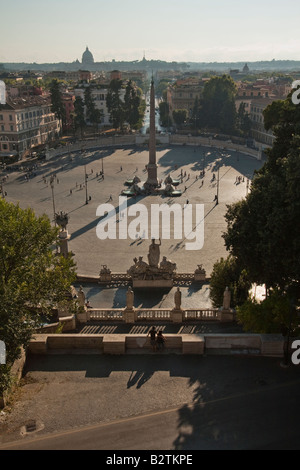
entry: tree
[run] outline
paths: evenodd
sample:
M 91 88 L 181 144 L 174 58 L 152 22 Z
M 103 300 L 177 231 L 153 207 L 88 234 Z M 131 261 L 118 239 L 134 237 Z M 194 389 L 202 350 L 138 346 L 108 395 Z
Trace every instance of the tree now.
M 124 104 L 120 97 L 120 93 L 122 86 L 122 81 L 118 79 L 113 79 L 110 83 L 107 95 L 106 102 L 108 110 L 110 114 L 110 121 L 115 129 L 122 128 L 124 124 L 125 118 L 124 108 Z
M 170 80 L 164 79 L 162 80 L 160 80 L 158 84 L 155 88 L 156 94 L 159 97 L 157 98 L 162 98 L 164 99 L 166 95 L 167 90 L 170 84 Z
M 10 367 L 19 356 L 21 347 L 26 348 L 34 330 L 41 325 L 57 305 L 66 302 L 66 295 L 76 278 L 74 261 L 70 257 L 56 256 L 53 250 L 53 246 L 57 238 L 58 230 L 50 225 L 50 221 L 47 216 L 36 217 L 32 209 L 22 209 L 17 205 L 11 204 L 0 198 L 0 306 L 0 339 L 5 342 L 7 355 L 7 365 L 2 368 L 0 376 L 0 389 L 7 385 Z
M 131 128 L 136 129 L 140 128 L 142 125 L 142 121 L 144 113 L 143 114 L 143 109 L 141 97 L 136 88 L 133 84 L 130 79 L 127 85 L 125 93 L 124 102 L 124 112 L 125 118 Z
M 244 303 L 248 297 L 248 292 L 251 287 L 251 283 L 248 279 L 246 271 L 242 269 L 237 260 L 237 259 L 232 256 L 228 256 L 226 259 L 222 258 L 214 264 L 210 284 L 210 297 L 214 307 L 221 307 L 223 303 L 223 296 L 225 288 L 228 287 L 232 294 L 231 299 L 232 308 Z
M 193 124 L 194 129 L 198 129 L 200 127 L 201 119 L 201 111 L 200 100 L 198 96 L 196 96 L 192 112 L 191 120 Z
M 254 300 L 249 299 L 242 305 L 237 308 L 237 316 L 238 322 L 242 324 L 245 331 L 250 331 L 253 333 L 262 333 L 267 334 L 276 333 L 280 333 L 286 336 L 287 330 L 289 327 L 293 336 L 299 334 L 299 321 L 297 313 L 295 309 L 291 307 L 290 300 L 287 295 L 283 295 L 276 290 L 272 291 L 271 295 L 260 303 Z
M 102 115 L 103 115 L 103 111 L 96 108 L 95 101 L 92 96 L 91 91 L 91 87 L 87 87 L 85 90 L 84 98 L 85 97 L 84 103 L 86 107 L 86 116 L 88 121 L 95 126 L 95 130 L 97 128 L 99 123 L 101 123 Z
M 237 117 L 237 126 L 241 131 L 244 136 L 248 137 L 252 125 L 250 117 L 245 108 L 247 103 L 241 102 L 238 110 Z
M 188 113 L 186 109 L 176 109 L 178 110 L 174 110 L 172 114 L 173 118 L 174 121 L 177 126 L 182 126 L 185 121 L 186 121 Z
M 74 109 L 73 118 L 74 128 L 76 132 L 79 128 L 80 130 L 82 139 L 83 129 L 85 125 L 84 107 L 84 103 L 81 97 L 77 96 L 74 103 Z
M 162 126 L 165 127 L 170 127 L 171 123 L 172 125 L 172 120 L 169 113 L 169 105 L 166 101 L 162 101 L 159 103 L 160 121 Z
M 300 106 L 293 105 L 289 96 L 286 100 L 274 102 L 264 111 L 266 129 L 272 129 L 276 139 L 271 149 L 267 150 L 267 160 L 261 169 L 255 173 L 250 192 L 245 200 L 228 206 L 225 217 L 227 222 L 227 230 L 224 235 L 225 245 L 231 254 L 236 257 L 242 268 L 246 269 L 250 280 L 258 284 L 265 284 L 267 293 L 273 296 L 275 291 L 277 296 L 293 298 L 293 302 L 297 304 L 300 297 L 300 267 L 299 263 L 300 251 L 299 231 L 300 227 L 300 189 L 299 185 L 300 175 Z
M 56 116 L 61 122 L 63 126 L 66 124 L 66 113 L 62 98 L 62 94 L 60 90 L 60 84 L 57 80 L 53 79 L 50 85 L 51 107 L 52 112 L 54 112 Z
M 236 130 L 236 121 L 237 117 L 235 104 L 236 86 L 234 82 L 230 76 L 224 75 L 221 77 L 213 77 L 205 84 L 201 100 L 201 127 L 205 127 L 218 130 L 221 132 L 232 133 Z

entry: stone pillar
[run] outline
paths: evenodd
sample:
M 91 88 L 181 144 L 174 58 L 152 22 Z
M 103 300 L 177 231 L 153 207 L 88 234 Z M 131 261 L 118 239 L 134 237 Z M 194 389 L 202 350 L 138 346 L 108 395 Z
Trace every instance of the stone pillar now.
M 147 166 L 148 176 L 147 180 L 145 184 L 146 187 L 158 187 L 157 169 L 156 156 L 156 140 L 155 117 L 155 99 L 154 82 L 152 77 L 150 96 L 150 121 L 149 144 L 149 162 Z
M 203 269 L 202 265 L 198 265 L 197 269 L 194 272 L 194 281 L 197 282 L 205 281 L 206 279 L 206 271 Z
M 100 272 L 100 277 L 99 282 L 102 283 L 110 283 L 112 279 L 111 271 L 108 267 L 107 269 L 107 265 L 102 265 L 102 268 Z

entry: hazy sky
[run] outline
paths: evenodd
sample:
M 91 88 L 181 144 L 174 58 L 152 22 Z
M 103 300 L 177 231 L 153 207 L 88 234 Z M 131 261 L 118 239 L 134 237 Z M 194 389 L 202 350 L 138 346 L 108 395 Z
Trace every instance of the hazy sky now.
M 80 58 L 87 45 L 94 56 L 95 61 L 126 60 L 141 60 L 144 53 L 147 59 L 199 61 L 244 61 L 282 59 L 291 59 L 300 60 L 300 0 L 151 0 L 147 2 L 139 0 L 0 0 L 0 62 L 71 62 Z

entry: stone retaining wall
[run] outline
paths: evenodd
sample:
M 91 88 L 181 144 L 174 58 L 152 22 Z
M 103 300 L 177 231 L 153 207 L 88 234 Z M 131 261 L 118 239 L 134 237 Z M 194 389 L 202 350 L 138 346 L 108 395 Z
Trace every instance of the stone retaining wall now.
M 284 341 L 281 336 L 271 335 L 247 334 L 207 334 L 203 335 L 193 334 L 165 334 L 166 341 L 165 350 L 170 353 L 175 352 L 182 354 L 212 354 L 221 352 L 227 354 L 234 352 L 254 354 L 265 356 L 279 357 L 283 357 L 283 347 Z M 152 351 L 149 336 L 138 334 L 105 334 L 101 335 L 93 334 L 36 334 L 30 342 L 28 350 L 30 354 L 42 354 L 80 352 L 91 352 L 101 354 L 122 354 L 140 352 L 146 354 Z
M 149 139 L 149 134 L 145 135 L 124 135 L 105 137 L 100 137 L 93 140 L 83 140 L 73 144 L 67 144 L 66 146 L 53 149 L 47 150 L 46 155 L 47 160 L 58 157 L 62 155 L 78 152 L 87 151 L 93 151 L 103 147 L 142 146 L 148 147 Z M 226 142 L 215 139 L 198 136 L 181 135 L 177 134 L 168 135 L 156 134 L 156 141 L 157 145 L 179 145 L 202 146 L 217 148 L 222 150 L 235 151 L 261 159 L 261 151 L 259 150 L 250 148 L 244 145 L 236 144 L 230 142 Z

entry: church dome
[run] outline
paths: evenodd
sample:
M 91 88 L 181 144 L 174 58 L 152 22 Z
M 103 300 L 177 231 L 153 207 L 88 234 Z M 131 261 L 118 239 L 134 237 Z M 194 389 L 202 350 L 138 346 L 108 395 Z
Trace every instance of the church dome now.
M 95 63 L 94 62 L 94 59 L 92 54 L 89 50 L 87 46 L 86 49 L 82 56 L 82 64 L 86 64 L 86 65 Z

